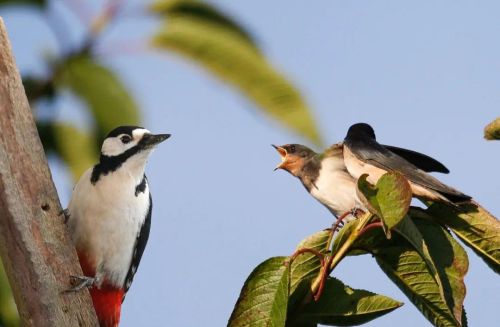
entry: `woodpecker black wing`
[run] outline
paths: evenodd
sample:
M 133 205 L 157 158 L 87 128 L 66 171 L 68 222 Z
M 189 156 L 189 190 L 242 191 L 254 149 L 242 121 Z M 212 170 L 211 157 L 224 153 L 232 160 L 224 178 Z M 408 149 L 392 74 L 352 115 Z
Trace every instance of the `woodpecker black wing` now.
M 131 285 L 135 274 L 137 270 L 144 251 L 149 237 L 150 229 L 151 225 L 152 207 L 152 198 L 149 192 L 149 206 L 148 210 L 147 215 L 142 226 L 141 227 L 135 243 L 130 266 L 125 280 L 124 287 L 125 292 L 122 299 L 122 303 L 127 292 Z
M 352 140 L 348 138 L 345 139 L 344 143 L 357 159 L 387 171 L 397 171 L 401 173 L 412 182 L 419 185 L 437 192 L 444 196 L 452 202 L 468 201 L 471 197 L 462 193 L 459 191 L 444 184 L 432 176 L 426 173 L 413 164 L 379 144 L 375 139 L 364 137 L 363 139 L 357 138 Z
M 386 145 L 382 146 L 401 157 L 414 165 L 420 169 L 426 172 L 438 172 L 448 174 L 449 170 L 440 162 L 433 158 L 424 154 L 412 150 Z

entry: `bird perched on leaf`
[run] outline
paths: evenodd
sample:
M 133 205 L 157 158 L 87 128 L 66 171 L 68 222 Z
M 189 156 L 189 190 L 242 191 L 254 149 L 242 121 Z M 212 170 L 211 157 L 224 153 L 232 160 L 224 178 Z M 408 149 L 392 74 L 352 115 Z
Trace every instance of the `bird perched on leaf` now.
M 453 204 L 471 200 L 471 197 L 451 187 L 446 185 L 427 173 L 417 162 L 413 162 L 399 153 L 380 144 L 376 140 L 375 133 L 372 127 L 365 123 L 359 123 L 351 126 L 348 131 L 343 143 L 343 154 L 345 166 L 352 177 L 356 179 L 364 174 L 368 174 L 367 180 L 374 185 L 382 175 L 389 171 L 396 171 L 402 174 L 408 179 L 414 196 L 425 199 Z
M 322 153 L 317 153 L 304 145 L 296 144 L 290 144 L 279 146 L 272 145 L 279 152 L 282 162 L 274 169 L 282 169 L 299 178 L 309 193 L 327 208 L 337 217 L 344 216 L 348 220 L 353 219 L 357 209 L 366 210 L 356 193 L 356 185 L 358 176 L 352 176 L 345 165 L 344 158 L 344 144 L 340 143 L 331 146 Z M 411 162 L 423 171 L 449 173 L 448 169 L 438 161 L 426 155 L 410 150 L 386 145 L 382 145 L 386 149 Z
M 152 200 L 145 172 L 145 167 L 149 156 L 157 145 L 171 136 L 167 134 L 152 135 L 147 129 L 135 126 L 122 126 L 110 131 L 102 145 L 99 163 L 85 172 L 74 188 L 69 205 L 65 212 L 70 233 L 77 252 L 84 276 L 71 276 L 75 285 L 70 291 L 76 291 L 88 286 L 95 310 L 101 327 L 111 327 L 118 326 L 122 303 L 135 275 L 149 236 L 152 208 Z

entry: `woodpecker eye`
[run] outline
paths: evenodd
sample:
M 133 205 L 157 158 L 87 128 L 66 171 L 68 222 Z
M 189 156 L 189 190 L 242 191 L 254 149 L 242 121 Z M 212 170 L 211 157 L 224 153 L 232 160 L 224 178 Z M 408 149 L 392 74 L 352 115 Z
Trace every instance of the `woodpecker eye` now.
M 130 142 L 133 139 L 128 135 L 124 135 L 119 139 L 123 142 L 122 143 L 126 144 Z
M 295 145 L 291 145 L 290 148 L 290 152 L 293 153 L 297 150 L 296 149 Z

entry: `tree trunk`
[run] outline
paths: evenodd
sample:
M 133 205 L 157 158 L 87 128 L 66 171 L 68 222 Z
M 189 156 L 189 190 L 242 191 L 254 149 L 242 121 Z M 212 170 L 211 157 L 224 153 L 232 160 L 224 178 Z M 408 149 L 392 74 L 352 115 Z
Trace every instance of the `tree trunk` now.
M 0 17 L 0 254 L 12 288 L 23 326 L 98 326 L 97 321 L 88 291 L 69 293 L 62 292 L 69 287 L 69 275 L 83 275 L 74 248 L 67 233 L 57 193 L 55 189 L 36 127 L 22 83 L 11 52 L 11 48 L 3 22 Z

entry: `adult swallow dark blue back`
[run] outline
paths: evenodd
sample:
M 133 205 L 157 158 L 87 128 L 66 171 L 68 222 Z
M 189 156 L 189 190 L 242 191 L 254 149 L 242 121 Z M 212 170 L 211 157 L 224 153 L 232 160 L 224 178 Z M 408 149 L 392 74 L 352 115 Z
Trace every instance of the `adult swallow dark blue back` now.
M 444 184 L 434 177 L 425 172 L 422 166 L 422 162 L 414 164 L 408 161 L 404 155 L 394 153 L 391 149 L 378 143 L 375 136 L 373 128 L 369 125 L 365 123 L 359 123 L 351 126 L 344 141 L 344 161 L 347 169 L 352 176 L 357 179 L 363 174 L 368 174 L 368 181 L 375 184 L 381 176 L 388 171 L 396 171 L 401 173 L 409 180 L 414 196 L 430 200 L 436 200 L 451 203 L 455 203 L 467 201 L 471 199 L 471 197 L 455 189 Z M 422 158 L 425 167 L 436 167 L 433 162 Z

